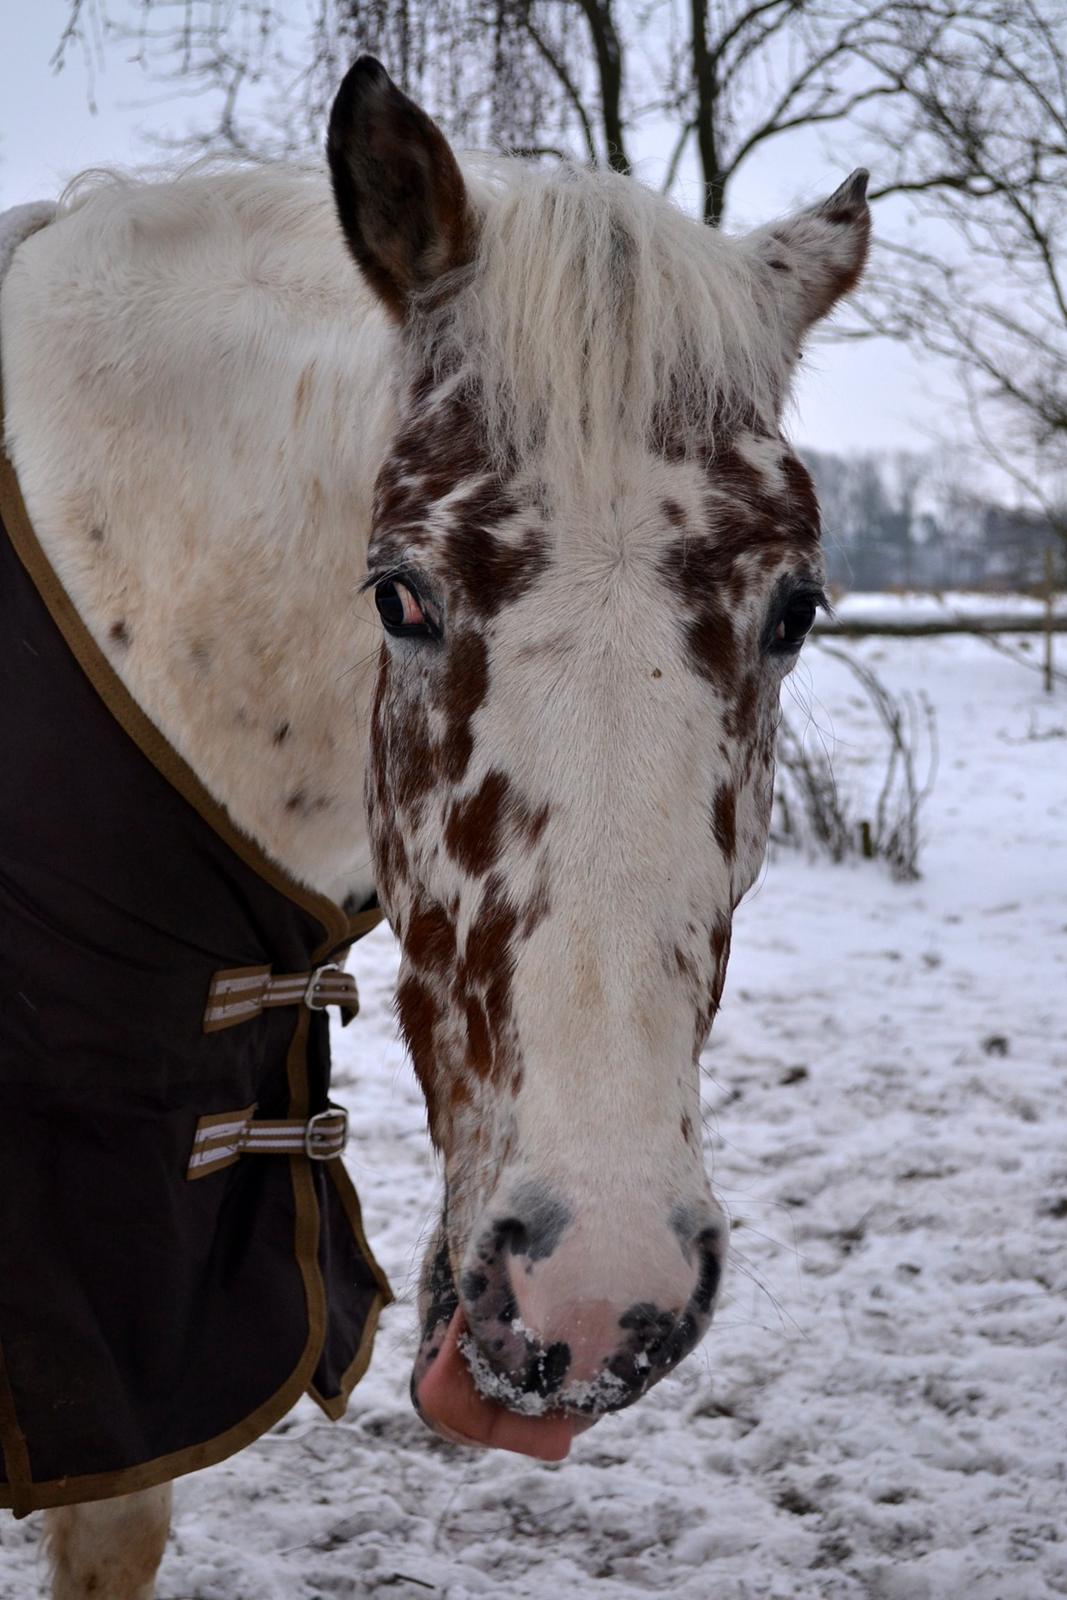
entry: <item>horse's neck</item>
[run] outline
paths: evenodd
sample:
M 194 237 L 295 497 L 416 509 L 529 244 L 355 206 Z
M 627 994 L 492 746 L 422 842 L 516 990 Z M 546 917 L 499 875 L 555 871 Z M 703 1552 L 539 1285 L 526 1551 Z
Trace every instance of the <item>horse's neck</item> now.
M 373 888 L 362 799 L 369 685 L 379 636 L 367 603 L 356 594 L 366 554 L 373 481 L 390 423 L 390 335 L 343 249 L 324 182 L 275 172 L 190 179 L 165 187 L 104 190 L 21 247 L 3 289 L 2 353 L 8 439 L 35 531 L 83 618 L 132 694 L 238 823 L 299 878 L 337 898 L 365 898 Z

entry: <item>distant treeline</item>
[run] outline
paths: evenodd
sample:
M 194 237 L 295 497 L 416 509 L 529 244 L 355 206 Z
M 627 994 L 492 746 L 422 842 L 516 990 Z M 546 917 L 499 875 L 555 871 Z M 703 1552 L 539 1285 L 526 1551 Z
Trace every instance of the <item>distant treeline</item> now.
M 887 452 L 847 456 L 807 449 L 801 452 L 815 479 L 823 514 L 824 543 L 831 582 L 851 590 L 872 591 L 897 588 L 935 589 L 1038 590 L 1045 583 L 1045 550 L 1054 549 L 1057 580 L 1062 583 L 1067 552 L 1067 504 L 1062 522 L 1037 509 L 1005 504 L 978 491 L 941 458 L 908 452 Z

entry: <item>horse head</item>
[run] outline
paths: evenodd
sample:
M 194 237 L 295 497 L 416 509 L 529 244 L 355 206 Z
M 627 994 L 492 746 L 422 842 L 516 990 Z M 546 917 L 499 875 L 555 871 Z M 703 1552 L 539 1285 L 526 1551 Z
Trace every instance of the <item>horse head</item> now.
M 424 1271 L 414 1393 L 425 1418 L 445 1432 L 496 1442 L 498 1409 L 537 1416 L 519 1447 L 550 1456 L 565 1451 L 572 1429 L 635 1400 L 694 1348 L 713 1316 L 728 1234 L 701 1160 L 698 1057 L 721 999 L 734 909 L 759 872 L 770 822 L 778 695 L 822 600 L 818 510 L 810 478 L 779 432 L 792 371 L 805 333 L 860 277 L 870 226 L 862 171 L 821 205 L 741 238 L 722 237 L 622 175 L 508 162 L 461 168 L 440 130 L 366 57 L 350 70 L 332 110 L 328 147 L 339 218 L 356 262 L 398 326 L 397 427 L 378 479 L 367 575 L 383 626 L 366 793 L 379 896 L 403 948 L 397 1006 L 445 1171 L 445 1205 Z M 448 1388 L 472 1382 L 497 1405 L 453 1405 Z

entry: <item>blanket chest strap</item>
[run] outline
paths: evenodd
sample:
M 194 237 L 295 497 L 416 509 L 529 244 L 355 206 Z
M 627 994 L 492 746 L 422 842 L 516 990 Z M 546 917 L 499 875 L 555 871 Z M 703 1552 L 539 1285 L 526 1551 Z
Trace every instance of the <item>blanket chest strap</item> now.
M 315 1011 L 331 1005 L 340 1006 L 345 1023 L 358 1013 L 359 1003 L 355 978 L 334 961 L 305 972 L 275 975 L 268 966 L 226 970 L 214 974 L 209 990 L 203 1024 L 204 1033 L 220 1031 L 252 1019 L 268 1008 L 303 1004 Z
M 253 1120 L 256 1105 L 238 1111 L 202 1116 L 198 1122 L 186 1174 L 188 1179 L 200 1178 L 232 1164 L 245 1154 L 303 1154 L 313 1160 L 328 1161 L 341 1155 L 348 1138 L 348 1117 L 345 1108 L 333 1105 L 307 1119 L 285 1120 Z

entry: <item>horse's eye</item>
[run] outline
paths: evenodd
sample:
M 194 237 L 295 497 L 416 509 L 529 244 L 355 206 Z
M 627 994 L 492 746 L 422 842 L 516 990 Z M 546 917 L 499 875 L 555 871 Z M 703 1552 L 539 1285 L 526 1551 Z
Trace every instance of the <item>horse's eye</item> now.
M 786 653 L 798 649 L 813 624 L 819 600 L 814 594 L 800 593 L 793 596 L 788 601 L 775 629 L 773 637 L 773 649 L 779 653 Z
M 375 600 L 378 612 L 384 626 L 392 635 L 412 637 L 437 637 L 437 630 L 417 594 L 404 583 L 396 579 L 385 579 L 375 587 Z

